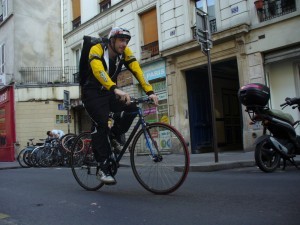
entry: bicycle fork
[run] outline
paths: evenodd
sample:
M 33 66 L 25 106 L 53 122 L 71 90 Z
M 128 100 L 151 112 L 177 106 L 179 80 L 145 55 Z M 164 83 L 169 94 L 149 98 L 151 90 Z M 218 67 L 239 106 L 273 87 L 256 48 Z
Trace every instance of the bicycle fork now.
M 157 143 L 157 141 L 155 141 L 145 123 L 144 125 L 143 123 L 142 127 L 143 131 L 146 141 L 146 145 L 148 148 L 150 152 L 152 157 L 150 158 L 155 162 L 161 162 L 163 158 L 162 157 L 159 150 Z

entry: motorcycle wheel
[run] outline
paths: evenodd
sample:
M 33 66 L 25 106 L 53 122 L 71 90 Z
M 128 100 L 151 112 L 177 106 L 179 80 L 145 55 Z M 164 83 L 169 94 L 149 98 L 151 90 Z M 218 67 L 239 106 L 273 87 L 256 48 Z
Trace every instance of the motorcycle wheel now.
M 269 141 L 264 141 L 256 145 L 255 152 L 255 160 L 258 167 L 264 172 L 272 172 L 276 170 L 279 167 L 280 163 L 280 159 L 281 159 L 280 155 L 277 151 L 273 149 L 270 143 L 267 142 Z

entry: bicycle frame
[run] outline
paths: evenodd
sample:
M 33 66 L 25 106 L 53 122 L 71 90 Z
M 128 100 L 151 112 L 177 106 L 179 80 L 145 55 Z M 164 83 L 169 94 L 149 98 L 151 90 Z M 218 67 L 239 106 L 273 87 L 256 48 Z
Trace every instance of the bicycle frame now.
M 149 139 L 146 134 L 146 128 L 147 124 L 144 118 L 142 110 L 139 106 L 138 109 L 136 112 L 128 113 L 129 114 L 134 114 L 139 116 L 139 118 L 127 140 L 122 149 L 120 153 L 117 157 L 116 159 L 116 163 L 120 163 L 119 162 L 127 149 L 129 145 L 134 137 L 140 126 L 142 126 L 143 132 L 144 130 L 145 137 L 147 141 L 147 145 L 149 146 L 150 151 L 153 157 L 153 151 L 151 146 L 149 143 Z

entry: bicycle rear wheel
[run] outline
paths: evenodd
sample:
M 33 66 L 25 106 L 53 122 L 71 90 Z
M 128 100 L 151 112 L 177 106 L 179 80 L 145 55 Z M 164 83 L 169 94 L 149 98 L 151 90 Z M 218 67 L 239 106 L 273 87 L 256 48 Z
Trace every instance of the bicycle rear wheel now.
M 95 191 L 101 188 L 104 184 L 99 180 L 98 180 L 96 175 L 97 171 L 97 163 L 95 159 L 94 154 L 92 150 L 91 137 L 91 132 L 84 132 L 77 136 L 72 145 L 71 150 L 70 162 L 73 175 L 76 180 L 80 186 L 87 190 L 91 191 Z
M 21 167 L 25 168 L 29 168 L 30 166 L 25 163 L 25 159 L 26 161 L 25 157 L 29 155 L 24 153 L 29 150 L 26 148 L 24 149 L 22 149 L 19 153 L 17 157 L 17 160 Z
M 142 128 L 136 135 L 133 141 L 130 158 L 133 172 L 139 183 L 147 190 L 156 194 L 168 194 L 173 192 L 181 186 L 187 176 L 189 168 L 189 155 L 187 146 L 181 134 L 174 128 L 168 124 L 160 123 L 153 123 L 148 125 L 147 126 L 147 134 L 145 134 Z
M 75 141 L 76 134 L 71 133 L 67 133 L 69 134 L 66 134 L 60 138 L 60 148 L 61 148 L 67 153 L 71 152 L 70 151 L 70 147 L 71 149 L 74 139 Z

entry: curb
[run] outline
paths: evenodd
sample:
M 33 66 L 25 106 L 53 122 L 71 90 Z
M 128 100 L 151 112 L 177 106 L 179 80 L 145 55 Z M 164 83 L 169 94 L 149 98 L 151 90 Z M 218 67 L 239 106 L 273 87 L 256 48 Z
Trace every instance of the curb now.
M 211 172 L 215 171 L 231 169 L 248 167 L 252 167 L 256 166 L 255 162 L 253 161 L 238 161 L 238 162 L 220 163 L 213 164 L 207 165 L 190 165 L 190 169 L 189 172 Z
M 19 169 L 24 167 L 18 166 L 8 166 L 6 167 L 0 167 L 0 170 L 4 170 L 13 169 Z

